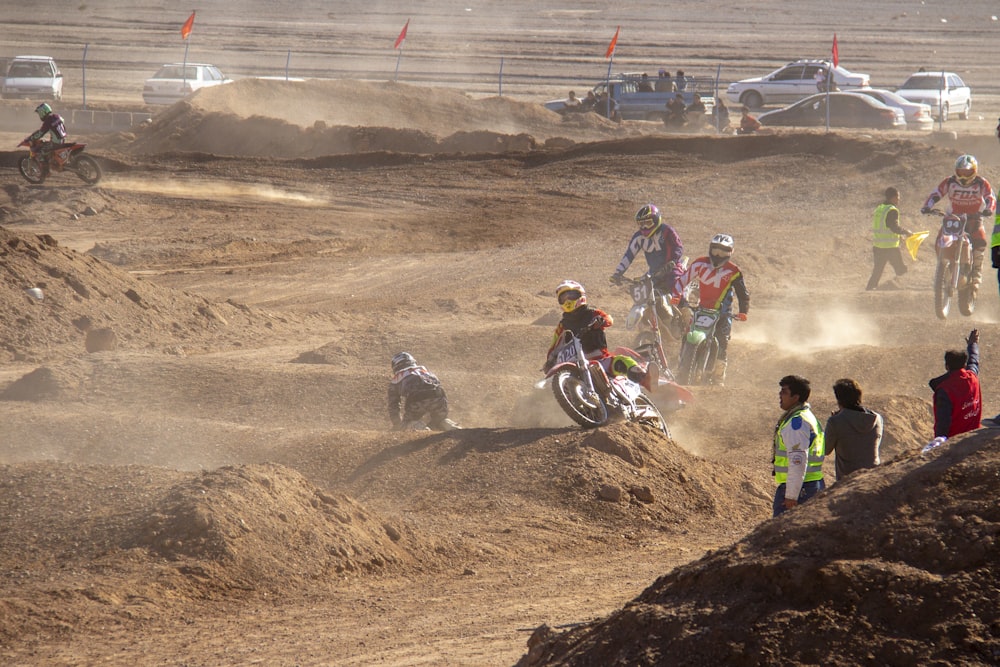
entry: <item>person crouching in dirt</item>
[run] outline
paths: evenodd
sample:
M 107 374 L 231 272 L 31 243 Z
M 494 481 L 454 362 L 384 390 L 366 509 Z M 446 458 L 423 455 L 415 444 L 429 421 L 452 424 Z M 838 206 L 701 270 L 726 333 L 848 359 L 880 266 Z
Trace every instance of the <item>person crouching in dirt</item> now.
M 391 361 L 393 375 L 388 387 L 388 411 L 394 430 L 424 430 L 431 429 L 441 431 L 453 430 L 460 427 L 448 418 L 449 408 L 446 394 L 437 376 L 426 368 L 417 364 L 413 356 L 406 352 L 400 352 L 393 357 Z M 403 405 L 403 415 L 399 415 L 401 404 Z M 426 424 L 422 419 L 427 418 Z
M 613 355 L 608 351 L 605 330 L 613 325 L 613 320 L 610 315 L 599 309 L 588 306 L 585 288 L 577 281 L 565 280 L 556 287 L 556 296 L 563 313 L 560 323 L 556 327 L 543 369 L 546 373 L 556 362 L 555 351 L 564 332 L 569 330 L 579 339 L 584 353 L 588 359 L 599 361 L 609 377 L 624 375 L 648 390 L 657 383 L 658 378 L 654 376 L 655 372 L 648 372 L 641 367 L 635 359 L 625 355 Z

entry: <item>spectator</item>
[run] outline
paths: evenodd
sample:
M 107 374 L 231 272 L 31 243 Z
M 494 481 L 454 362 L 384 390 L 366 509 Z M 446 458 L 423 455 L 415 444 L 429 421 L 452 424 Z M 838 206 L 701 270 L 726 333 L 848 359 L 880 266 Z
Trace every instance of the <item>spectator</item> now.
M 730 112 L 724 101 L 721 97 L 716 97 L 715 104 L 712 113 L 714 125 L 719 133 L 729 133 L 731 129 L 730 126 Z
M 666 103 L 666 115 L 664 119 L 665 125 L 670 126 L 683 126 L 687 121 L 687 108 L 685 104 L 681 93 L 676 93 L 674 97 Z
M 593 90 L 589 90 L 585 98 L 581 102 L 580 111 L 594 111 L 596 107 L 597 103 L 597 98 Z
M 642 73 L 641 78 L 637 86 L 637 92 L 654 92 L 654 86 L 649 80 L 648 73 Z
M 998 122 L 996 130 L 996 134 L 999 141 L 1000 139 L 1000 118 L 998 118 Z
M 862 390 L 854 379 L 843 378 L 836 381 L 832 387 L 839 407 L 827 421 L 824 434 L 826 456 L 836 451 L 836 477 L 838 481 L 856 470 L 875 467 L 880 464 L 879 451 L 884 429 L 884 420 L 881 415 L 862 406 Z
M 744 105 L 741 109 L 741 121 L 736 133 L 742 135 L 755 133 L 761 129 L 762 125 L 755 117 L 750 114 L 750 110 L 748 106 Z
M 674 78 L 674 82 L 677 91 L 684 91 L 686 87 L 687 83 L 685 75 L 682 70 L 677 70 Z
M 874 266 L 865 290 L 870 291 L 877 288 L 882 274 L 887 263 L 891 264 L 898 278 L 908 271 L 904 263 L 900 246 L 900 238 L 907 238 L 912 235 L 910 231 L 901 227 L 899 223 L 899 210 L 900 194 L 896 187 L 887 187 L 884 193 L 884 201 L 874 211 L 872 222 Z
M 581 100 L 576 97 L 575 91 L 570 90 L 568 97 L 564 104 L 564 111 L 579 111 L 581 106 Z
M 779 405 L 784 412 L 779 420 L 775 430 L 773 450 L 773 474 L 777 487 L 773 502 L 773 517 L 778 515 L 806 501 L 825 488 L 822 469 L 825 450 L 823 430 L 807 402 L 811 392 L 809 381 L 801 376 L 789 375 L 780 379 Z
M 699 121 L 704 120 L 707 110 L 700 95 L 696 94 L 693 97 L 692 103 L 687 107 L 687 112 L 691 115 L 695 116 Z
M 658 73 L 658 77 L 654 87 L 656 92 L 676 92 L 676 89 L 670 76 L 669 72 L 665 69 L 660 69 Z
M 950 350 L 945 353 L 944 358 L 947 373 L 930 380 L 929 385 L 933 392 L 934 422 L 934 436 L 947 438 L 980 428 L 982 407 L 980 386 L 978 377 L 979 367 L 978 330 L 973 328 L 966 340 L 967 346 L 966 351 Z
M 828 88 L 828 69 L 821 67 L 815 72 L 814 78 L 817 90 L 819 93 L 827 92 Z

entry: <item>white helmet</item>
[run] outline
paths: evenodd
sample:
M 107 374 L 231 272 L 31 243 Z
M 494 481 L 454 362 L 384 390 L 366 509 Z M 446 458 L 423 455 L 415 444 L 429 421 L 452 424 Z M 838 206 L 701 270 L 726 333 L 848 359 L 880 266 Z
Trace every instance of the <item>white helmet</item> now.
M 565 280 L 557 286 L 556 291 L 557 299 L 563 311 L 568 313 L 586 305 L 586 295 L 584 287 L 578 282 L 570 280 Z
M 732 256 L 734 249 L 734 239 L 729 235 L 720 233 L 715 235 L 710 242 L 709 253 L 709 258 L 714 267 L 719 267 L 726 263 Z

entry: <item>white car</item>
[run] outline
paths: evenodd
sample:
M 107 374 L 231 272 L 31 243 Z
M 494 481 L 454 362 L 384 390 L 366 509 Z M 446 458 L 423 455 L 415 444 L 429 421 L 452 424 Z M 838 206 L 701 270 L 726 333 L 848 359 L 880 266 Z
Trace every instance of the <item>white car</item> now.
M 53 58 L 46 56 L 28 56 L 17 56 L 9 63 L 0 91 L 3 98 L 51 99 L 57 101 L 61 100 L 63 87 L 63 77 Z
M 902 110 L 906 121 L 907 129 L 928 131 L 932 129 L 934 122 L 930 106 L 922 103 L 912 102 L 889 90 L 868 88 L 849 91 L 855 93 L 869 96 L 888 106 L 897 108 Z
M 213 86 L 231 82 L 218 68 L 210 64 L 192 63 L 175 63 L 165 65 L 151 78 L 145 81 L 143 92 L 143 99 L 146 104 L 172 104 L 183 99 L 195 91 L 205 87 Z
M 832 63 L 822 60 L 800 60 L 789 64 L 764 76 L 747 79 L 729 84 L 726 95 L 731 103 L 757 109 L 767 104 L 790 103 L 811 95 L 817 92 L 816 73 L 821 70 L 825 71 L 832 67 Z M 866 74 L 853 73 L 839 66 L 833 68 L 833 83 L 842 91 L 870 87 L 870 76 Z
M 972 105 L 971 90 L 956 73 L 935 71 L 937 72 L 918 72 L 911 75 L 896 91 L 902 97 L 908 100 L 929 105 L 935 118 L 939 118 L 942 122 L 946 121 L 951 113 L 957 113 L 960 119 L 967 120 L 970 116 Z

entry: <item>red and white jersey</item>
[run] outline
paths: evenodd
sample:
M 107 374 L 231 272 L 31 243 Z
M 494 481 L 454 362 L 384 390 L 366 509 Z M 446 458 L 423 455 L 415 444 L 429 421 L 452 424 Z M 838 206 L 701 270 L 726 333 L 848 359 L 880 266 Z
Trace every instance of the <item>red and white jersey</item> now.
M 708 308 L 721 309 L 726 300 L 733 292 L 738 300 L 739 312 L 746 313 L 749 307 L 749 294 L 740 270 L 731 260 L 719 267 L 714 267 L 708 256 L 696 259 L 678 279 L 675 284 L 674 294 L 678 296 L 683 295 L 687 287 L 694 281 L 699 282 L 699 305 Z
M 949 202 L 949 212 L 957 214 L 970 214 L 983 212 L 991 214 L 996 210 L 996 198 L 990 183 L 981 176 L 976 176 L 972 183 L 963 186 L 954 175 L 942 181 L 937 188 L 930 195 L 924 205 L 925 208 L 931 208 L 940 200 L 947 198 Z

